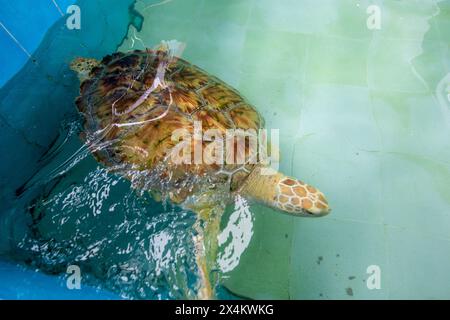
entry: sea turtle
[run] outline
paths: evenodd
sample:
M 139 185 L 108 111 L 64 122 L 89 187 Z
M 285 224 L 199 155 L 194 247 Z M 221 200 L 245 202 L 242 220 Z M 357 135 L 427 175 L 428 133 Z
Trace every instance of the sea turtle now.
M 75 102 L 84 119 L 84 129 L 83 138 L 99 162 L 131 180 L 134 187 L 144 190 L 149 190 L 156 199 L 166 200 L 197 213 L 195 244 L 196 261 L 199 273 L 198 299 L 209 299 L 215 297 L 214 287 L 211 283 L 211 272 L 215 267 L 220 219 L 226 205 L 235 195 L 257 201 L 282 212 L 296 216 L 316 217 L 326 215 L 330 210 L 324 196 L 319 190 L 296 179 L 288 177 L 281 173 L 268 170 L 268 165 L 248 160 L 255 155 L 249 144 L 239 145 L 236 139 L 231 139 L 231 148 L 224 148 L 226 162 L 220 163 L 211 161 L 218 149 L 209 147 L 213 138 L 196 139 L 195 125 L 201 124 L 203 132 L 212 129 L 226 136 L 232 128 L 237 132 L 255 132 L 263 128 L 264 122 L 259 113 L 233 88 L 194 65 L 171 54 L 167 47 L 110 54 L 100 61 L 88 58 L 77 58 L 71 62 L 71 68 L 78 73 L 80 83 L 80 95 Z M 200 146 L 203 157 L 193 163 L 170 161 L 174 149 L 179 147 L 181 138 L 190 134 L 194 135 L 183 147 L 192 156 Z M 239 154 L 244 156 L 244 161 L 235 161 Z M 178 139 L 174 139 L 174 133 L 178 133 Z

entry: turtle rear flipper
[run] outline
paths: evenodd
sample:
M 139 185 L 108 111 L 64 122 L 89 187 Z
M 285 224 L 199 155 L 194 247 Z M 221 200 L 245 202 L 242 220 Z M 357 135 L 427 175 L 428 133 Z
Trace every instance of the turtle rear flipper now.
M 219 279 L 212 272 L 217 269 L 218 237 L 220 230 L 220 223 L 225 207 L 219 204 L 199 201 L 195 205 L 188 208 L 196 212 L 197 216 L 197 220 L 194 226 L 196 234 L 193 238 L 195 249 L 195 255 L 199 276 L 199 281 L 197 293 L 197 299 L 202 300 L 210 300 L 215 298 L 215 289 Z

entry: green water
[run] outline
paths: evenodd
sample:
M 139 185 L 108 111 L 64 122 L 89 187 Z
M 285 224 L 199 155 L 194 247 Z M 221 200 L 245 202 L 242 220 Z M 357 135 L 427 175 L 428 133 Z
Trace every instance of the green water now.
M 76 80 L 67 69 L 67 63 L 76 55 L 99 57 L 109 52 L 153 47 L 161 41 L 175 39 L 187 45 L 182 57 L 237 88 L 264 116 L 268 128 L 280 129 L 281 170 L 319 187 L 327 196 L 333 210 L 329 216 L 318 219 L 293 218 L 257 205 L 251 205 L 250 229 L 253 234 L 237 265 L 223 275 L 222 284 L 236 294 L 252 298 L 301 299 L 367 299 L 450 298 L 450 96 L 450 1 L 424 0 L 411 1 L 291 0 L 199 0 L 143 1 L 119 1 L 117 7 L 103 1 L 83 3 L 88 14 L 80 32 L 73 34 L 57 26 L 51 30 L 38 51 L 38 57 L 52 56 L 54 64 L 42 63 L 55 81 L 42 84 L 49 92 L 59 88 L 49 101 L 41 97 L 33 102 L 52 110 L 58 106 L 68 112 L 59 112 L 52 118 L 55 123 L 68 118 L 76 92 Z M 89 172 L 99 172 L 92 158 L 87 165 L 77 165 L 67 180 L 51 191 L 53 197 L 70 193 L 74 180 L 82 186 L 89 182 Z M 154 213 L 129 209 L 146 207 L 131 196 L 131 204 L 121 209 L 129 221 L 136 221 L 135 231 L 141 236 L 151 236 L 143 231 L 142 219 Z M 58 229 L 56 237 L 52 226 L 61 222 L 51 215 L 40 231 L 62 242 L 76 231 Z M 369 15 L 365 9 L 374 4 L 381 8 L 381 29 L 371 31 L 366 24 Z M 367 268 L 374 265 L 380 268 L 381 288 L 369 290 Z M 19 75 L 28 81 L 46 81 L 38 69 L 30 65 Z M 44 146 L 45 135 L 39 135 L 25 122 L 23 131 L 27 139 Z M 86 221 L 87 234 L 84 241 L 94 243 L 93 223 L 108 223 L 95 215 Z M 75 135 L 66 146 L 59 163 L 78 148 Z M 136 287 L 123 285 L 119 279 L 109 286 L 125 294 Z M 26 108 L 32 98 L 18 98 L 17 94 L 8 98 Z M 192 218 L 186 213 L 185 219 L 170 227 L 175 230 L 192 222 Z M 114 243 L 125 245 L 133 239 L 121 240 L 122 233 L 114 233 Z M 104 249 L 102 262 L 91 261 L 92 269 L 108 260 L 109 251 Z M 128 194 L 126 181 L 118 184 L 121 196 Z M 75 250 L 61 261 L 61 265 L 81 253 Z M 153 211 L 163 212 L 168 209 L 153 204 Z M 153 297 L 154 291 L 150 290 L 139 297 Z M 185 234 L 173 246 L 185 244 Z M 113 255 L 111 259 L 120 265 L 120 257 Z M 60 80 L 63 74 L 67 75 L 63 88 Z M 69 217 L 71 212 L 62 212 L 61 217 Z M 16 80 L 12 87 L 25 84 Z M 118 200 L 110 197 L 108 206 Z M 142 261 L 134 265 L 144 269 Z M 30 153 L 40 153 L 39 146 Z M 228 213 L 222 224 L 227 225 Z M 49 130 L 48 137 L 57 133 Z M 104 19 L 97 19 L 99 11 Z

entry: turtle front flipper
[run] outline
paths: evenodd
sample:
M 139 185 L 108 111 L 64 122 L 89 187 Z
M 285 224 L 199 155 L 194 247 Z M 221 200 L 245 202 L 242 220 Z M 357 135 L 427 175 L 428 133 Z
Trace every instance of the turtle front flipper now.
M 218 243 L 217 238 L 218 230 L 219 232 L 220 219 L 214 218 L 206 222 L 200 219 L 198 219 L 195 225 L 195 229 L 197 233 L 194 237 L 195 255 L 197 265 L 200 278 L 197 296 L 198 300 L 210 300 L 215 299 L 215 290 L 216 282 L 213 278 L 211 273 L 215 268 Z
M 213 272 L 216 268 L 216 264 L 218 248 L 218 236 L 220 229 L 220 223 L 223 211 L 222 208 L 216 208 L 205 209 L 198 213 L 198 218 L 195 227 L 197 233 L 194 237 L 195 255 L 197 265 L 200 278 L 197 296 L 198 300 L 210 300 L 215 299 L 215 288 L 217 284 L 217 279 L 213 274 Z
M 184 208 L 194 211 L 197 215 L 197 220 L 194 226 L 196 234 L 193 238 L 195 249 L 195 255 L 199 276 L 199 280 L 197 296 L 198 300 L 210 300 L 216 298 L 215 292 L 215 288 L 218 282 L 217 273 L 213 273 L 217 269 L 218 237 L 220 230 L 220 224 L 223 213 L 225 210 L 224 202 L 220 203 L 210 201 L 213 197 L 209 191 L 190 199 L 183 204 Z
M 283 174 L 278 172 L 267 175 L 261 173 L 270 171 L 268 170 L 260 170 L 265 168 L 261 166 L 256 166 L 238 191 L 242 196 L 256 200 L 285 213 L 297 216 L 314 217 L 324 216 L 330 212 L 330 207 L 322 192 L 315 188 L 301 181 L 294 178 L 288 177 Z

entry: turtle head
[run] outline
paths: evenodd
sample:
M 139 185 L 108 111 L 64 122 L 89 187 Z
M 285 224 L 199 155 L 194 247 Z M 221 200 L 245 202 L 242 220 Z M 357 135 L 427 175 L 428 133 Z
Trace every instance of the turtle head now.
M 266 174 L 271 170 L 263 170 L 267 168 L 256 166 L 245 181 L 241 188 L 239 189 L 239 193 L 245 197 L 250 198 L 255 200 L 289 215 L 308 217 L 320 217 L 328 214 L 331 210 L 323 193 L 316 188 L 294 178 L 288 177 L 278 171 L 271 174 Z
M 95 59 L 76 57 L 70 64 L 70 68 L 77 73 L 80 82 L 82 82 L 88 78 L 89 76 L 90 71 L 95 67 L 99 65 L 99 61 Z

